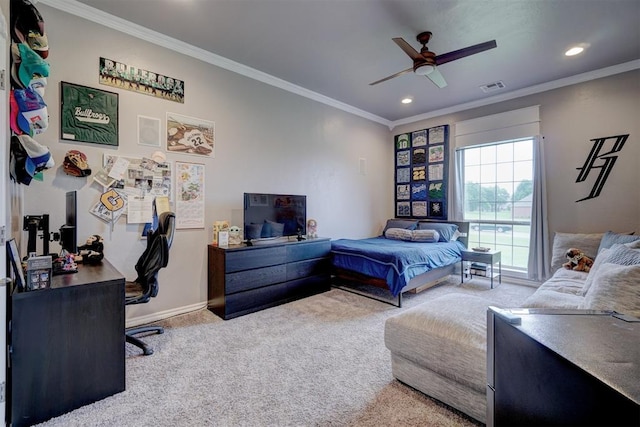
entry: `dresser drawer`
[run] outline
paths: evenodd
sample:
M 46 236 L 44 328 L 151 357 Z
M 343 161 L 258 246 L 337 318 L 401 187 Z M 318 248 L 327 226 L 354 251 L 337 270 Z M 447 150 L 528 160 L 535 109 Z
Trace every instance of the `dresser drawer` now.
M 225 272 L 228 273 L 245 270 L 252 269 L 280 264 L 285 264 L 287 254 L 285 246 L 275 246 L 277 247 L 251 248 L 250 250 L 234 251 L 229 251 L 226 253 Z
M 279 265 L 266 267 L 261 268 L 230 273 L 226 275 L 226 288 L 225 293 L 230 294 L 238 292 L 257 288 L 285 281 L 287 274 L 287 267 L 284 263 Z
M 287 264 L 286 273 L 286 280 L 293 280 L 317 275 L 326 274 L 329 270 L 329 259 L 325 258 L 316 258 L 316 259 L 300 261 Z
M 326 257 L 329 255 L 331 248 L 331 244 L 329 238 L 315 241 L 312 240 L 299 243 L 299 244 L 287 246 L 286 262 L 293 262 L 306 259 Z

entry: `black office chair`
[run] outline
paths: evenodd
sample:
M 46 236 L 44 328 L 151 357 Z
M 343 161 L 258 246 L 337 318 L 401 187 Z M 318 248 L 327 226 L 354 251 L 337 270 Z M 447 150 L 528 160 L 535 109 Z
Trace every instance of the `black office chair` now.
M 169 250 L 171 246 L 175 229 L 175 214 L 171 212 L 164 212 L 159 216 L 157 229 L 149 232 L 147 236 L 147 246 L 135 266 L 138 275 L 134 282 L 126 282 L 125 290 L 126 294 L 125 305 L 147 303 L 152 298 L 157 296 L 159 287 L 157 277 L 159 270 L 167 266 L 169 259 Z M 165 332 L 161 326 L 143 326 L 125 330 L 126 341 L 142 349 L 145 355 L 153 354 L 153 349 L 134 335 L 142 333 L 154 332 L 161 334 Z

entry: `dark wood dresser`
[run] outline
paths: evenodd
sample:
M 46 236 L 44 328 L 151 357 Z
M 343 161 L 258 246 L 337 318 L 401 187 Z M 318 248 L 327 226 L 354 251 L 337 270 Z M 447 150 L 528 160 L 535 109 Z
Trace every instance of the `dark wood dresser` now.
M 253 246 L 239 245 L 231 245 L 227 247 L 208 245 L 208 309 L 225 320 L 329 290 L 330 286 L 330 256 L 331 244 L 329 238 L 315 238 L 302 241 L 295 240 L 271 243 L 260 243 Z

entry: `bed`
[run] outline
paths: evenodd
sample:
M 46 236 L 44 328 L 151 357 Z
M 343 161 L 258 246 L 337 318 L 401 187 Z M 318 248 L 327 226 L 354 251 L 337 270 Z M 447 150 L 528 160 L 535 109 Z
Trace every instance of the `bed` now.
M 402 293 L 412 290 L 422 290 L 435 285 L 454 273 L 455 268 L 461 257 L 461 250 L 467 247 L 469 222 L 395 219 L 389 219 L 381 236 L 363 239 L 340 239 L 332 241 L 332 265 L 335 287 L 354 292 L 354 288 L 342 286 L 351 284 L 373 286 L 388 290 L 398 307 L 402 307 Z M 436 236 L 431 233 L 432 239 L 419 242 L 415 235 L 426 236 L 434 231 L 438 232 Z M 357 292 L 356 293 L 376 299 L 372 294 Z M 388 298 L 379 300 L 389 302 Z

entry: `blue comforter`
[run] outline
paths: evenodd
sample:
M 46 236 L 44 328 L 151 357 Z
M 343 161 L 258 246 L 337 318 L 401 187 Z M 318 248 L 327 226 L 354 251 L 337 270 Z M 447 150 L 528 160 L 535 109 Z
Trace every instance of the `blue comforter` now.
M 384 237 L 371 238 L 354 240 L 350 239 L 339 239 L 332 242 L 332 262 L 335 267 L 353 271 L 373 277 L 384 279 L 393 295 L 397 296 L 412 278 L 427 271 L 459 262 L 463 244 L 457 241 L 432 243 L 412 242 L 388 239 Z

